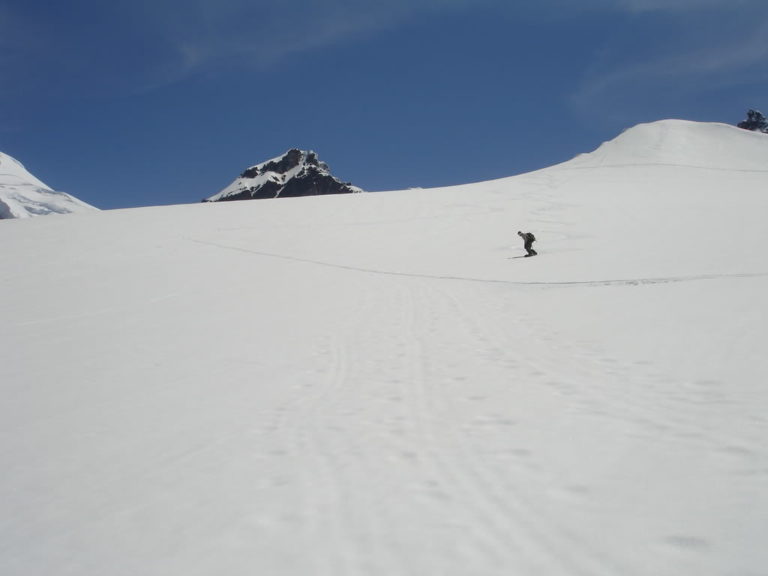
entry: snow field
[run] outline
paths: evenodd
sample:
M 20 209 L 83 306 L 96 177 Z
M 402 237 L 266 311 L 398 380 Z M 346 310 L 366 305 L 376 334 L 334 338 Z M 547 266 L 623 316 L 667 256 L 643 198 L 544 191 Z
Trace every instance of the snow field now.
M 0 289 L 0 393 L 0 574 L 381 574 L 716 575 L 761 574 L 767 564 L 768 480 L 766 361 L 768 269 L 765 265 L 768 172 L 722 165 L 716 170 L 695 165 L 700 156 L 670 158 L 668 142 L 719 135 L 721 127 L 662 124 L 630 148 L 646 152 L 654 141 L 657 153 L 642 164 L 626 150 L 608 166 L 601 152 L 530 175 L 446 189 L 125 210 L 3 223 Z M 517 229 L 534 230 L 540 257 L 525 260 Z

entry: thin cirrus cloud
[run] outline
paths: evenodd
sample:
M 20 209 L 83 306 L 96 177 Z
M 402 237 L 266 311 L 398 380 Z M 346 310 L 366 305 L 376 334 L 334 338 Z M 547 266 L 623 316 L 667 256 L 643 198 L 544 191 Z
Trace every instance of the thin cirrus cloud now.
M 267 68 L 286 58 L 338 43 L 349 43 L 433 14 L 498 4 L 499 0 L 312 0 L 293 0 L 289 3 L 275 0 L 200 0 L 193 2 L 178 0 L 112 0 L 106 3 L 95 3 L 91 0 L 74 0 L 54 5 L 49 9 L 17 0 L 0 0 L 0 73 L 6 82 L 0 86 L 0 96 L 19 97 L 31 91 L 39 93 L 54 84 L 58 94 L 78 94 L 84 90 L 91 94 L 148 92 L 199 75 L 215 74 L 221 70 L 250 70 Z
M 492 4 L 497 0 L 390 0 L 383 2 L 376 0 L 295 0 L 291 3 L 232 0 L 205 1 L 181 5 L 177 0 L 149 3 L 143 8 L 143 28 L 133 32 L 144 37 L 144 60 L 134 78 L 133 92 L 145 92 L 180 81 L 194 75 L 207 75 L 230 69 L 251 70 L 268 68 L 286 58 L 334 44 L 353 42 L 435 11 L 458 10 L 474 5 Z M 179 10 L 171 8 L 178 3 Z
M 764 33 L 768 20 L 768 5 L 754 0 L 727 2 L 719 0 L 678 0 L 663 4 L 654 0 L 620 0 L 616 4 L 642 18 L 653 12 L 664 11 L 665 28 L 655 36 L 650 33 L 656 29 L 651 27 L 635 38 L 633 44 L 642 47 L 630 50 L 625 42 L 608 42 L 603 48 L 603 57 L 587 67 L 581 83 L 570 98 L 573 108 L 583 116 L 610 115 L 611 110 L 620 112 L 635 104 L 663 103 L 678 98 L 685 100 L 699 93 L 768 80 L 768 36 Z
M 392 0 L 383 3 L 370 0 L 294 0 L 290 2 L 239 0 L 202 0 L 195 2 L 176 0 L 117 0 L 97 5 L 87 0 L 76 0 L 44 10 L 35 5 L 9 0 L 0 0 L 0 73 L 4 79 L 0 93 L 21 94 L 53 84 L 64 93 L 88 85 L 95 91 L 113 89 L 143 91 L 182 80 L 192 74 L 211 72 L 223 66 L 267 66 L 287 56 L 353 38 L 390 26 L 421 11 L 442 3 L 435 0 Z M 465 0 L 456 0 L 447 4 L 461 4 Z
M 743 66 L 765 56 L 766 40 L 757 32 L 766 19 L 765 0 L 542 0 L 534 4 L 518 4 L 503 0 L 293 0 L 289 2 L 242 0 L 199 0 L 191 3 L 178 0 L 119 0 L 95 5 L 87 0 L 74 0 L 54 15 L 50 10 L 34 13 L 26 3 L 0 0 L 0 68 L 8 84 L 23 87 L 35 79 L 30 70 L 40 70 L 39 77 L 56 78 L 60 86 L 79 84 L 145 91 L 177 82 L 195 74 L 209 74 L 224 69 L 255 69 L 269 67 L 286 58 L 338 43 L 351 43 L 401 25 L 449 12 L 488 9 L 526 18 L 530 25 L 541 27 L 545 34 L 548 19 L 574 16 L 590 18 L 589 13 L 641 16 L 650 14 L 680 21 L 683 46 L 673 54 L 657 53 L 641 61 L 624 56 L 619 46 L 616 57 L 577 64 L 584 69 L 584 84 L 576 92 L 575 100 L 614 90 L 637 78 L 663 78 L 672 71 L 687 74 L 712 74 L 728 66 Z M 730 19 L 735 14 L 746 15 L 740 33 L 701 39 L 686 31 L 686 18 L 703 14 Z M 76 26 L 87 14 L 90 24 L 79 30 Z M 59 17 L 75 14 L 70 22 L 61 22 Z M 611 52 L 615 47 L 606 44 L 602 52 Z M 34 32 L 34 43 L 26 34 Z
M 535 5 L 517 6 L 505 0 L 375 0 L 295 0 L 290 4 L 271 2 L 257 4 L 241 0 L 225 0 L 217 2 L 199 2 L 169 14 L 165 11 L 155 11 L 163 37 L 170 40 L 162 59 L 172 61 L 175 67 L 174 77 L 216 68 L 226 63 L 237 66 L 265 67 L 275 63 L 283 58 L 337 43 L 351 42 L 418 18 L 428 18 L 440 13 L 489 8 L 523 15 L 546 22 L 555 8 L 559 14 L 588 10 L 595 11 L 676 11 L 694 9 L 704 4 L 719 4 L 726 0 L 586 0 L 575 5 L 569 0 L 542 0 Z
M 257 5 L 239 0 L 212 3 L 198 3 L 194 9 L 188 10 L 181 22 L 175 18 L 166 24 L 173 38 L 178 64 L 186 71 L 202 69 L 229 59 L 239 65 L 267 66 L 285 57 L 336 43 L 353 41 L 369 34 L 375 34 L 409 20 L 441 11 L 468 9 L 473 6 L 494 4 L 497 0 L 389 0 L 385 3 L 378 0 L 296 0 L 290 4 L 270 3 Z

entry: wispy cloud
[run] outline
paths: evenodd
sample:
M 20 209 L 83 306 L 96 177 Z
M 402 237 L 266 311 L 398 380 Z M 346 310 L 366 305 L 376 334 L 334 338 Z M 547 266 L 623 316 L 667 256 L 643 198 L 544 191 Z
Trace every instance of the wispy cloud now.
M 92 90 L 148 91 L 200 74 L 213 74 L 222 69 L 238 69 L 245 73 L 273 66 L 285 58 L 295 57 L 329 45 L 354 42 L 405 23 L 451 11 L 491 8 L 543 21 L 585 11 L 621 13 L 640 16 L 654 14 L 679 19 L 683 31 L 686 16 L 703 12 L 748 14 L 750 9 L 764 5 L 764 0 L 549 0 L 524 5 L 503 0 L 297 0 L 291 2 L 242 0 L 114 0 L 98 5 L 89 0 L 72 0 L 56 12 L 31 10 L 28 3 L 0 1 L 0 75 L 27 89 L 41 78 L 63 90 L 87 85 Z M 757 22 L 746 21 L 746 36 L 696 40 L 695 35 L 688 33 L 688 44 L 684 49 L 628 64 L 620 57 L 592 65 L 575 100 L 607 94 L 642 78 L 660 78 L 672 73 L 707 74 L 729 66 L 744 66 L 765 54 L 766 42 L 757 32 Z M 88 15 L 93 31 L 73 32 L 74 23 Z M 60 22 L 59 16 L 72 18 L 72 22 Z
M 681 0 L 662 3 L 655 0 L 617 0 L 616 5 L 636 13 L 652 11 L 656 7 L 666 13 L 665 33 L 658 37 L 638 37 L 636 44 L 642 44 L 642 49 L 630 51 L 624 42 L 608 43 L 603 49 L 604 57 L 591 65 L 585 73 L 582 83 L 571 98 L 574 109 L 588 117 L 609 115 L 612 110 L 620 115 L 636 104 L 649 105 L 655 103 L 662 107 L 665 100 L 688 99 L 703 91 L 714 91 L 755 81 L 768 79 L 768 35 L 764 32 L 768 26 L 768 6 L 761 2 L 746 0 L 738 4 L 751 9 L 734 10 L 736 3 L 713 0 Z
M 75 78 L 105 88 L 118 84 L 121 90 L 146 91 L 177 82 L 195 74 L 207 74 L 223 68 L 240 68 L 246 71 L 271 66 L 283 59 L 326 46 L 356 40 L 430 13 L 458 10 L 493 3 L 498 0 L 296 0 L 290 2 L 241 0 L 115 0 L 96 6 L 87 0 L 76 0 L 52 13 L 40 13 L 22 4 L 7 5 L 0 0 L 0 32 L 11 17 L 16 18 L 15 35 L 1 35 L 8 47 L 0 57 L 0 74 L 27 82 L 25 67 L 46 70 L 61 78 L 63 85 Z M 87 15 L 94 27 L 81 35 L 73 31 Z M 24 48 L 31 44 L 36 47 L 32 55 Z M 59 15 L 73 20 L 60 22 Z
M 185 70 L 197 70 L 229 61 L 254 66 L 269 66 L 282 58 L 325 46 L 355 40 L 370 34 L 375 34 L 415 17 L 437 11 L 456 10 L 482 4 L 492 4 L 494 0 L 391 0 L 384 2 L 378 0 L 294 0 L 291 4 L 275 3 L 255 7 L 252 3 L 239 0 L 226 0 L 222 2 L 201 2 L 185 12 L 181 20 L 175 17 L 165 25 L 173 40 L 179 65 Z

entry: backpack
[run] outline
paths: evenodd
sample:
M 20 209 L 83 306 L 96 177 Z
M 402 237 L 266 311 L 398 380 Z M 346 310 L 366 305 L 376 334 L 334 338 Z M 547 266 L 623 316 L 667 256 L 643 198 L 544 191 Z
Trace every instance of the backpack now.
M 528 239 L 531 243 L 532 242 L 536 241 L 534 234 L 529 232 L 528 235 Z

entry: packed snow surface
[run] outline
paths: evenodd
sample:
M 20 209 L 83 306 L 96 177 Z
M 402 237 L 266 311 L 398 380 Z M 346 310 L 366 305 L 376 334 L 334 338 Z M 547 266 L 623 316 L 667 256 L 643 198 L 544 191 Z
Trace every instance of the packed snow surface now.
M 0 152 L 0 219 L 21 218 L 52 214 L 61 214 L 95 210 L 95 208 L 70 195 L 63 192 L 55 191 L 27 171 L 22 164 L 10 156 Z
M 438 575 L 760 575 L 768 565 L 768 261 L 768 137 L 720 125 L 662 122 L 634 128 L 592 154 L 533 174 L 454 188 L 125 210 L 14 222 L 0 227 L 0 395 L 0 573 L 12 575 Z M 516 230 L 534 231 L 540 256 L 526 259 Z

